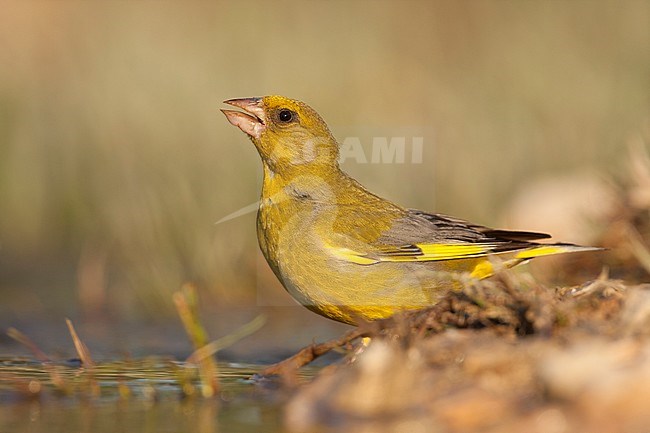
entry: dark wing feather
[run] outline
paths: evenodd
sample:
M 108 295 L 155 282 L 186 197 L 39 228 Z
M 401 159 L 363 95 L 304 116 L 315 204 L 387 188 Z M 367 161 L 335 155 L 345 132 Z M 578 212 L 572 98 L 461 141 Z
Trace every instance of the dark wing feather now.
M 499 240 L 519 242 L 524 242 L 550 238 L 550 234 L 536 232 L 518 231 L 495 229 L 476 224 L 457 218 L 441 214 L 436 214 L 415 210 L 409 209 L 409 213 L 415 215 L 422 217 L 435 224 L 440 226 L 459 227 L 465 227 L 482 234 L 488 238 Z
M 440 214 L 433 214 L 417 210 L 409 209 L 404 217 L 396 220 L 388 230 L 384 231 L 377 241 L 379 247 L 399 248 L 401 253 L 404 248 L 418 244 L 491 244 L 490 249 L 494 252 L 522 249 L 535 245 L 529 241 L 545 238 L 549 235 L 538 233 L 498 230 L 470 223 L 460 219 Z

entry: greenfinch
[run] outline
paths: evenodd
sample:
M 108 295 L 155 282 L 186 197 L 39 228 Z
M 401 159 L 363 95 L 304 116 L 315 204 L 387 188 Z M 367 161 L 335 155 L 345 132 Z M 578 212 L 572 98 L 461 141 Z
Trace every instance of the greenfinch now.
M 546 234 L 492 229 L 449 216 L 404 208 L 370 192 L 339 168 L 339 145 L 318 113 L 303 102 L 280 96 L 253 97 L 223 101 L 244 111 L 222 110 L 229 122 L 247 134 L 257 149 L 263 164 L 263 183 L 257 218 L 257 236 L 261 250 L 269 265 L 286 290 L 300 303 L 318 314 L 348 324 L 388 317 L 401 310 L 421 308 L 435 304 L 447 291 L 460 288 L 467 278 L 483 279 L 490 276 L 499 268 L 508 268 L 540 256 L 596 249 L 569 244 L 541 244 L 533 241 L 550 237 Z

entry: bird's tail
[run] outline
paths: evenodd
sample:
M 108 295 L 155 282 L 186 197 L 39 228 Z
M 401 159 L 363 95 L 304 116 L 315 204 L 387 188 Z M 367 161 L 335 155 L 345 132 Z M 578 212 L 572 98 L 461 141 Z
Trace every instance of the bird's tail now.
M 528 260 L 537 257 L 567 253 L 593 251 L 604 250 L 604 248 L 594 247 L 588 247 L 566 243 L 557 243 L 555 244 L 538 244 L 527 249 L 517 252 L 514 257 L 516 259 Z
M 498 270 L 511 268 L 520 264 L 525 263 L 534 258 L 539 257 L 567 253 L 605 250 L 604 248 L 594 247 L 588 247 L 565 243 L 558 243 L 554 244 L 531 244 L 528 248 L 508 253 L 504 253 L 508 255 L 500 260 L 499 255 L 495 255 L 480 261 L 469 274 L 475 278 L 481 279 L 489 277 L 495 274 Z

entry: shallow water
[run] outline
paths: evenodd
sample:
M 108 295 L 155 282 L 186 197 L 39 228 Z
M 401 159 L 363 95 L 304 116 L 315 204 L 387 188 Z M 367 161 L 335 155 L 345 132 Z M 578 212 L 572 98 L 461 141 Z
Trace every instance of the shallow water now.
M 219 363 L 220 389 L 216 397 L 207 399 L 200 396 L 196 367 L 168 359 L 150 359 L 100 363 L 91 370 L 81 368 L 77 360 L 61 363 L 43 363 L 23 358 L 0 358 L 0 433 L 49 432 L 144 432 L 196 432 L 201 433 L 224 432 L 273 432 L 281 430 L 281 405 L 283 397 L 273 384 L 254 383 L 250 378 L 261 366 L 247 364 Z M 308 370 L 304 375 L 312 377 L 314 370 Z

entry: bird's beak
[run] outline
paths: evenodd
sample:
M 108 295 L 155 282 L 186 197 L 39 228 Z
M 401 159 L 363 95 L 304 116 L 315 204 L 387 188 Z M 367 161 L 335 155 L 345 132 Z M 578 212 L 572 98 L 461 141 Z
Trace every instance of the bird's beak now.
M 232 99 L 224 101 L 225 104 L 231 105 L 240 108 L 246 112 L 242 112 L 229 110 L 221 110 L 231 124 L 238 127 L 244 132 L 253 138 L 259 139 L 266 128 L 266 118 L 262 103 L 262 98 L 242 98 L 240 99 Z

